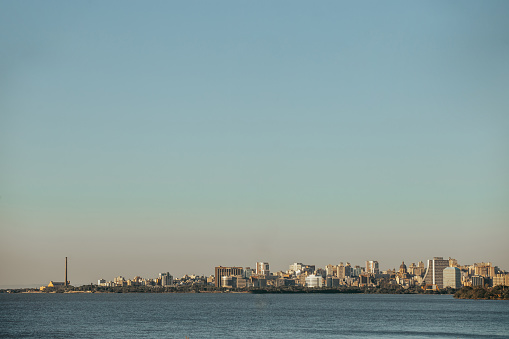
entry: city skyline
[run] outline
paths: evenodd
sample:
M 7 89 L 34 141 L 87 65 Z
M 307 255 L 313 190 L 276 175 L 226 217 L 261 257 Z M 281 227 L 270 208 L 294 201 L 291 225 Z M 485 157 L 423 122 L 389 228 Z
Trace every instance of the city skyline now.
M 209 287 L 215 286 L 214 292 L 221 288 L 248 289 L 256 288 L 301 287 L 319 287 L 336 288 L 342 287 L 393 288 L 397 286 L 415 291 L 418 286 L 421 291 L 438 291 L 448 287 L 455 289 L 465 286 L 486 286 L 493 287 L 498 285 L 509 286 L 509 272 L 490 262 L 480 262 L 463 265 L 456 259 L 439 257 L 427 260 L 427 265 L 423 261 L 406 265 L 403 259 L 398 269 L 381 270 L 377 260 L 366 260 L 364 265 L 358 265 L 347 262 L 341 262 L 337 265 L 328 264 L 324 267 L 320 267 L 314 264 L 295 262 L 289 265 L 289 269 L 274 271 L 270 269 L 270 262 L 256 262 L 255 268 L 239 266 L 216 266 L 212 275 L 199 275 L 187 273 L 181 277 L 173 275 L 169 272 L 160 272 L 157 278 L 149 278 L 137 275 L 132 278 L 119 275 L 109 281 L 103 278 L 97 279 L 97 283 L 81 284 L 72 285 L 68 279 L 67 256 L 65 262 L 65 282 L 51 280 L 49 284 L 36 287 L 41 291 L 50 292 L 55 289 L 77 289 L 84 291 L 83 287 L 87 287 L 90 292 L 94 286 L 99 287 L 140 287 L 149 289 L 162 287 L 173 288 L 182 288 L 190 292 L 189 287 L 195 287 L 204 291 L 210 291 Z M 18 286 L 12 288 L 22 288 Z
M 377 260 L 382 269 L 398 267 L 401 261 L 416 262 L 443 254 L 471 264 L 480 259 L 508 269 L 509 207 L 509 86 L 508 1 L 432 1 L 423 3 L 389 2 L 249 3 L 126 2 L 0 1 L 0 73 L 0 288 L 60 280 L 61 258 L 69 256 L 69 281 L 86 284 L 108 274 L 149 276 L 156 272 L 208 274 L 215 265 L 234 265 L 267 261 L 276 269 L 296 261 L 320 265 Z
M 357 273 L 357 277 L 360 272 L 378 275 L 385 272 L 398 272 L 397 267 L 405 264 L 405 260 L 400 260 L 400 264 L 393 267 L 388 267 L 382 266 L 378 260 L 366 260 L 361 263 L 353 262 L 347 260 L 333 263 L 316 265 L 315 263 L 306 262 L 306 264 L 296 261 L 285 267 L 290 267 L 290 271 L 296 271 L 301 269 L 294 266 L 304 267 L 308 270 L 328 272 L 328 267 L 333 267 L 346 266 L 351 268 L 352 275 L 355 269 L 360 268 L 361 270 Z M 275 270 L 269 269 L 269 262 L 256 262 L 253 266 L 241 265 L 236 266 L 228 265 L 221 265 L 209 269 L 212 273 L 202 273 L 194 272 L 192 268 L 188 271 L 184 273 L 176 272 L 166 269 L 159 270 L 159 276 L 164 275 L 171 275 L 172 279 L 189 276 L 203 277 L 218 276 L 218 268 L 222 268 L 226 269 L 229 275 L 240 275 L 243 270 L 248 269 L 252 270 L 253 274 L 260 275 L 268 275 L 267 272 L 271 275 L 277 275 L 283 272 L 288 272 L 288 269 L 276 268 Z M 136 273 L 125 274 L 116 270 L 114 274 L 103 275 L 100 279 L 93 279 L 89 282 L 85 279 L 72 284 L 68 277 L 68 257 L 65 257 L 65 280 L 68 284 L 76 287 L 91 284 L 95 284 L 94 280 L 103 280 L 107 282 L 104 277 L 111 278 L 110 282 L 118 278 L 126 278 L 133 277 L 143 279 L 154 275 L 154 272 L 147 275 Z M 447 262 L 444 267 L 470 267 L 487 265 L 507 275 L 505 268 L 491 262 L 478 260 L 471 263 L 464 263 L 450 257 L 441 261 Z M 434 260 L 441 259 L 445 257 L 433 257 L 425 260 L 421 260 L 413 262 L 406 261 L 409 267 L 416 267 L 420 265 L 426 270 L 431 267 L 434 268 Z M 31 283 L 29 284 L 8 285 L 0 286 L 0 289 L 21 288 L 36 288 L 47 285 L 43 283 Z M 64 284 L 57 276 L 50 280 L 51 283 Z M 266 268 L 261 270 L 259 264 Z M 219 288 L 217 280 L 214 285 Z M 430 262 L 433 262 L 433 266 L 430 266 Z M 77 276 L 82 277 L 78 272 Z

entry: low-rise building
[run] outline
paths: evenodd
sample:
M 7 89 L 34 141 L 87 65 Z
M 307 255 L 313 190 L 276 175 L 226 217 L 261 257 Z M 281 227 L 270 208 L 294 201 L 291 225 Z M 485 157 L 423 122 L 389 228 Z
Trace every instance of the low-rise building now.
M 322 276 L 316 275 L 310 275 L 305 278 L 305 286 L 308 287 L 315 288 L 320 287 L 320 289 L 323 285 L 323 280 Z
M 480 276 L 473 276 L 470 278 L 470 282 L 472 287 L 479 286 L 484 286 L 485 282 L 485 281 L 484 277 Z
M 66 286 L 65 283 L 66 282 L 58 282 L 50 281 L 50 282 L 47 287 L 54 288 L 62 288 Z
M 504 286 L 509 286 L 509 274 L 501 273 L 502 274 L 497 274 L 497 275 L 493 277 L 493 286 L 501 285 Z

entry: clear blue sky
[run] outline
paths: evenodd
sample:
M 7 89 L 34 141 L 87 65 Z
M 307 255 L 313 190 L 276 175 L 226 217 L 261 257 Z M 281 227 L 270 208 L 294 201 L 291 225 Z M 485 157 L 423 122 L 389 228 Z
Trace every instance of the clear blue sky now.
M 455 257 L 461 264 L 488 261 L 509 270 L 509 19 L 509 1 L 364 1 L 275 1 L 250 2 L 228 1 L 147 1 L 1 1 L 0 9 L 0 286 L 46 283 L 50 280 L 62 281 L 64 256 L 69 256 L 71 283 L 84 284 L 121 275 L 155 277 L 159 272 L 213 274 L 213 266 L 254 266 L 256 261 L 269 261 L 272 270 L 285 270 L 295 261 L 321 266 L 342 262 L 363 265 L 365 260 L 379 260 L 382 270 L 438 256 Z

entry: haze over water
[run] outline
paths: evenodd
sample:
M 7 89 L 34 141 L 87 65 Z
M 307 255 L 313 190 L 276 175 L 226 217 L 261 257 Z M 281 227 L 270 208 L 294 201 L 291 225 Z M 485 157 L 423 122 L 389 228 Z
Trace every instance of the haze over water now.
M 168 270 L 172 275 L 213 274 L 214 266 L 254 266 L 257 261 L 269 261 L 272 271 L 285 270 L 295 261 L 323 267 L 343 261 L 362 266 L 366 260 L 379 260 L 381 270 L 438 256 L 457 258 L 460 264 L 488 261 L 509 270 L 509 208 L 509 53 L 508 1 L 348 2 L 194 2 L 0 1 L 0 262 L 0 287 L 47 284 L 50 280 L 63 281 L 64 256 L 69 256 L 69 278 L 75 286 L 121 275 L 151 277 Z

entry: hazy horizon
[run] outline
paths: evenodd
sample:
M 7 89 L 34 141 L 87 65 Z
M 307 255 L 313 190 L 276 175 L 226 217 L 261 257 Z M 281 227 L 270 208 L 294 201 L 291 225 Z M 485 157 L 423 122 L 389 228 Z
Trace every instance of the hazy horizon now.
M 378 260 L 383 270 L 439 256 L 456 258 L 461 265 L 489 261 L 503 269 L 509 270 L 509 113 L 509 1 L 347 2 L 339 1 L 307 2 L 124 2 L 0 1 L 0 235 L 0 287 L 63 281 L 64 257 L 69 257 L 69 278 L 76 286 L 121 276 L 155 277 L 158 273 L 210 275 L 216 265 L 253 267 L 257 261 L 268 261 L 272 271 L 286 270 L 293 261 L 320 266 L 345 262 L 363 266 L 366 260 Z

